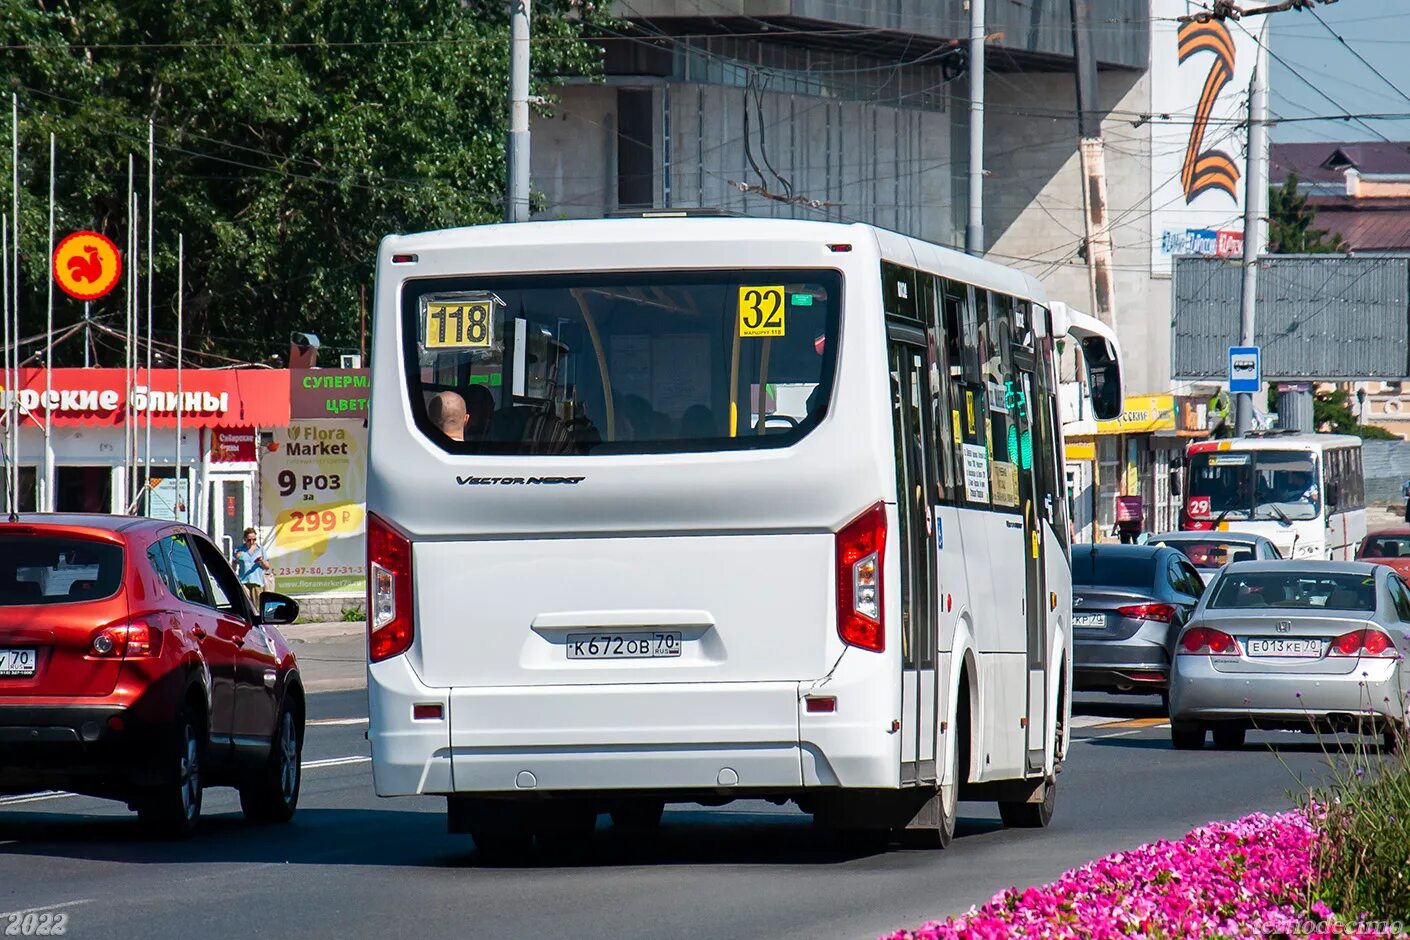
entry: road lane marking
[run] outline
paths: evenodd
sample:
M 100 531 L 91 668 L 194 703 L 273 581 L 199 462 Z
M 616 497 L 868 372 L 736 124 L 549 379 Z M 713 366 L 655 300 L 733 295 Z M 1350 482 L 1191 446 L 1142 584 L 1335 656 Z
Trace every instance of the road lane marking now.
M 355 718 L 336 718 L 315 720 L 306 722 L 306 726 L 349 726 L 366 724 L 370 721 L 367 717 Z
M 1073 728 L 1082 728 L 1096 726 L 1112 720 L 1108 716 L 1085 715 L 1073 715 L 1071 722 Z
M 13 911 L 0 912 L 0 918 L 15 918 L 30 914 L 57 910 L 92 903 L 94 899 L 78 899 L 65 902 Z
M 302 769 L 311 769 L 358 764 L 370 762 L 372 758 L 368 756 L 348 756 L 302 762 Z
M 1165 717 L 1153 717 L 1136 719 L 1116 721 L 1098 726 L 1103 729 L 1118 729 L 1131 728 L 1138 729 L 1168 726 L 1169 719 Z
M 77 794 L 61 791 L 41 791 L 0 798 L 0 806 L 6 806 L 19 805 L 28 803 L 67 798 L 77 796 Z

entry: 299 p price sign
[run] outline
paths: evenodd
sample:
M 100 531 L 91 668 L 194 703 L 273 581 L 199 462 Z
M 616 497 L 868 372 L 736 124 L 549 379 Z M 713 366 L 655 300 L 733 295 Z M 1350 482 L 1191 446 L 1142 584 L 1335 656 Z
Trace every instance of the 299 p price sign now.
M 274 445 L 261 461 L 261 519 L 270 534 L 266 548 L 279 590 L 291 593 L 341 595 L 364 591 L 365 476 L 366 430 L 359 421 L 301 421 L 276 431 Z

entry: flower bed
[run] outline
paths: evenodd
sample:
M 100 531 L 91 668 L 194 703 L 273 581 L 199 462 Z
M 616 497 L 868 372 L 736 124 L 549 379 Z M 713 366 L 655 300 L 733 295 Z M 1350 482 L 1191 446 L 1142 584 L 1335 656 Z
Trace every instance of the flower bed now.
M 1000 940 L 1004 938 L 1082 938 L 1088 940 L 1123 937 L 1176 938 L 1296 936 L 1384 937 L 1401 935 L 1399 925 L 1354 929 L 1342 925 L 1324 904 L 1309 901 L 1321 835 L 1304 813 L 1296 811 L 1275 815 L 1255 814 L 1233 822 L 1216 822 L 1196 829 L 1178 841 L 1159 841 L 1101 859 L 1065 873 L 1057 882 L 1041 887 L 1006 890 L 986 904 L 963 915 L 893 934 L 885 940 Z

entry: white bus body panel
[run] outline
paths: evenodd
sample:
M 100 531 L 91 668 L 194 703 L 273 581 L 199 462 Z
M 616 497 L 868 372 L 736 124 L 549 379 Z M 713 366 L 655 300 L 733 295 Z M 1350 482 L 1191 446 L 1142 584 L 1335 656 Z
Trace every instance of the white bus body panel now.
M 379 794 L 600 790 L 797 790 L 800 786 L 899 787 L 902 756 L 900 660 L 900 548 L 879 240 L 894 239 L 865 226 L 720 219 L 715 240 L 683 240 L 673 223 L 534 223 L 385 239 L 381 248 L 374 329 L 375 380 L 369 434 L 368 510 L 396 524 L 412 541 L 415 639 L 409 652 L 368 666 L 374 782 Z M 400 295 L 405 279 L 452 274 L 831 267 L 843 273 L 842 331 L 831 409 L 816 430 L 791 447 L 722 453 L 567 456 L 463 456 L 444 453 L 415 429 L 403 379 Z M 945 508 L 939 567 L 940 720 L 953 728 L 955 684 L 972 640 L 951 655 L 955 635 L 982 634 L 970 684 L 979 691 L 974 713 L 973 780 L 1023 776 L 1024 640 L 1020 568 L 1008 574 L 994 546 L 1011 541 L 1004 517 Z M 886 652 L 847 648 L 836 634 L 834 532 L 877 501 L 889 504 L 885 564 Z M 679 628 L 686 648 L 679 659 L 567 660 L 566 635 L 616 627 Z M 985 265 L 994 289 L 1035 298 L 1036 281 Z M 508 479 L 548 476 L 582 477 L 577 485 L 463 484 L 465 477 Z M 951 733 L 921 744 L 921 759 L 944 755 L 957 737 Z M 414 704 L 442 703 L 445 721 L 413 721 Z M 807 694 L 836 696 L 835 713 L 807 713 Z M 393 253 L 416 255 L 415 265 L 392 265 Z M 975 283 L 972 270 L 949 275 Z M 984 742 L 1012 740 L 1002 751 Z

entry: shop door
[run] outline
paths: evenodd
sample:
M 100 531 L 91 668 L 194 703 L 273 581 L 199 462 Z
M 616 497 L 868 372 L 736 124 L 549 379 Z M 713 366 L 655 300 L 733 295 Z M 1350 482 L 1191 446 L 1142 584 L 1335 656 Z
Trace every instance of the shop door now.
M 228 558 L 242 541 L 244 530 L 251 526 L 251 482 L 246 476 L 214 475 L 210 478 L 209 522 L 207 529 L 219 550 Z

